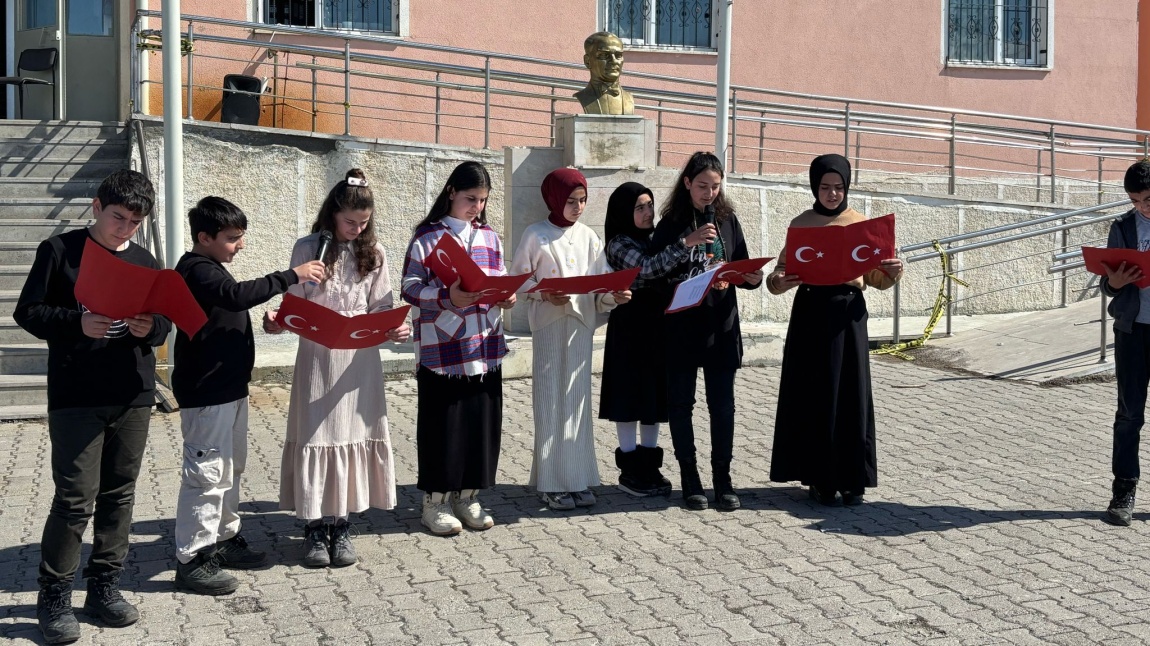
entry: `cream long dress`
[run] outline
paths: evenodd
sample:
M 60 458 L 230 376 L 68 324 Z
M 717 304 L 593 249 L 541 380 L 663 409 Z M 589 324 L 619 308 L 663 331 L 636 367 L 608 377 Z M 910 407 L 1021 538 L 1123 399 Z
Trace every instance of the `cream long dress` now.
M 327 516 L 342 517 L 371 508 L 392 509 L 396 500 L 392 450 L 389 434 L 382 367 L 378 349 L 332 350 L 300 337 L 288 414 L 287 433 L 281 465 L 280 508 L 295 511 L 298 517 L 312 521 Z M 395 302 L 382 245 L 377 245 L 382 264 L 360 280 L 351 246 L 345 243 L 340 246 L 332 277 L 320 284 L 296 284 L 288 292 L 349 316 L 391 309 Z M 299 239 L 292 252 L 292 267 L 314 259 L 318 244 L 318 233 Z

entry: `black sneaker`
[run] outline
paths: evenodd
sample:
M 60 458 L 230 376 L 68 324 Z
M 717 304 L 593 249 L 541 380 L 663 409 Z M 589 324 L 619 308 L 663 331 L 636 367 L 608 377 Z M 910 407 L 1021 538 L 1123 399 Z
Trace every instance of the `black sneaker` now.
M 1131 479 L 1115 478 L 1112 485 L 1113 496 L 1106 512 L 1105 518 L 1109 523 L 1120 526 L 1129 526 L 1132 520 L 1135 501 L 1137 479 Z
M 855 506 L 862 505 L 865 501 L 864 495 L 866 490 L 859 490 L 857 491 L 842 491 L 840 492 L 843 505 L 848 506 Z
M 46 644 L 67 644 L 77 641 L 80 637 L 80 627 L 72 607 L 72 582 L 61 582 L 41 587 L 38 595 L 36 612 L 38 624 Z
M 358 559 L 351 540 L 351 534 L 354 530 L 347 522 L 333 526 L 330 535 L 330 567 L 346 567 L 355 564 Z
M 323 524 L 313 526 L 309 525 L 305 527 L 305 555 L 302 561 L 303 566 L 311 568 L 327 567 L 331 565 L 329 527 Z
M 87 594 L 83 608 L 89 616 L 100 619 L 106 624 L 113 627 L 123 627 L 136 623 L 139 619 L 139 613 L 137 609 L 125 600 L 119 589 L 120 571 L 109 571 L 87 579 Z
M 238 588 L 239 582 L 235 577 L 222 571 L 219 564 L 214 556 L 203 551 L 199 551 L 192 560 L 186 564 L 177 562 L 175 580 L 176 587 L 195 593 L 214 596 L 231 594 Z
M 837 491 L 826 489 L 822 489 L 812 484 L 809 489 L 810 497 L 821 504 L 828 506 L 834 506 L 837 501 Z
M 682 493 L 686 507 L 692 510 L 700 511 L 708 509 L 708 503 L 695 462 L 688 462 L 680 461 L 680 469 Z
M 230 569 L 251 569 L 263 566 L 267 561 L 267 556 L 265 552 L 255 550 L 250 548 L 244 538 L 238 534 L 230 539 L 217 543 L 214 555 L 217 563 L 220 567 Z

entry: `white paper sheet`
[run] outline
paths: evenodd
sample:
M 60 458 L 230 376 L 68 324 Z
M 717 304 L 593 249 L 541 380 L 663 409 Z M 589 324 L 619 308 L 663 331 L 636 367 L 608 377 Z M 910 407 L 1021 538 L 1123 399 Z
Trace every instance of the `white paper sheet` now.
M 721 265 L 706 272 L 680 283 L 676 289 L 671 303 L 667 309 L 668 313 L 691 308 L 699 305 L 710 288 Z

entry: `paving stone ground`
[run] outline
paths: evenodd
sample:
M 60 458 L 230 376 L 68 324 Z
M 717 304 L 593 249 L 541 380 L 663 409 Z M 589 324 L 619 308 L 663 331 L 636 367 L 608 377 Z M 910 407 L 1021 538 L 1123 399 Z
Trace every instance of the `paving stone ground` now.
M 735 483 L 743 493 L 744 510 L 733 513 L 681 509 L 675 465 L 665 470 L 677 487 L 670 499 L 634 499 L 614 489 L 614 431 L 607 423 L 595 422 L 602 485 L 597 506 L 571 513 L 549 512 L 527 488 L 533 430 L 529 380 L 505 383 L 505 431 L 499 485 L 482 497 L 498 523 L 490 531 L 437 538 L 421 531 L 415 477 L 415 392 L 413 379 L 389 381 L 387 393 L 401 502 L 391 511 L 370 510 L 357 520 L 359 565 L 341 570 L 308 570 L 300 566 L 302 536 L 296 518 L 277 509 L 278 476 L 288 391 L 282 384 L 255 387 L 251 404 L 251 458 L 244 489 L 245 536 L 258 548 L 271 552 L 271 567 L 238 574 L 242 585 L 234 595 L 212 599 L 173 591 L 173 518 L 180 468 L 178 416 L 156 414 L 139 487 L 124 594 L 141 608 L 142 621 L 125 629 L 103 628 L 82 617 L 83 644 L 703 644 L 1147 644 L 1150 632 L 1150 505 L 1129 529 L 1112 527 L 1099 520 L 1109 496 L 1109 425 L 1114 413 L 1113 383 L 1085 383 L 1057 388 L 973 377 L 881 357 L 874 362 L 881 483 L 858 508 L 816 506 L 798 486 L 767 481 L 779 368 L 747 368 L 738 373 Z M 52 491 L 43 423 L 0 424 L 0 635 L 19 645 L 38 640 L 34 611 L 40 533 Z M 700 434 L 701 457 L 709 454 L 709 442 Z

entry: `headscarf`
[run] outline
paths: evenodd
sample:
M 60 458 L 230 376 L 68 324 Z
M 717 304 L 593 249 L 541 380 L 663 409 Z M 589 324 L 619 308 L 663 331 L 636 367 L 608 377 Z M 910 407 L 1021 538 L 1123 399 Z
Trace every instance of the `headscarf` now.
M 569 168 L 562 168 L 551 172 L 544 179 L 541 186 L 542 197 L 550 212 L 548 219 L 554 225 L 562 228 L 571 227 L 574 223 L 568 220 L 563 215 L 566 203 L 574 190 L 579 187 L 587 189 L 586 179 L 582 173 L 575 169 Z
M 639 196 L 646 195 L 653 199 L 653 194 L 651 190 L 641 184 L 634 182 L 626 182 L 618 187 L 611 195 L 608 202 L 605 223 L 605 243 L 609 243 L 615 236 L 624 235 L 639 241 L 648 240 L 653 233 L 653 229 L 640 229 L 635 225 L 634 210 Z
M 828 154 L 817 157 L 812 161 L 809 173 L 811 189 L 816 199 L 813 208 L 816 212 L 826 216 L 837 216 L 848 208 L 848 197 L 851 178 L 851 166 L 849 161 L 843 156 L 836 154 Z M 839 174 L 842 179 L 844 187 L 843 199 L 835 209 L 829 209 L 821 204 L 818 198 L 820 184 L 824 175 L 830 171 Z

